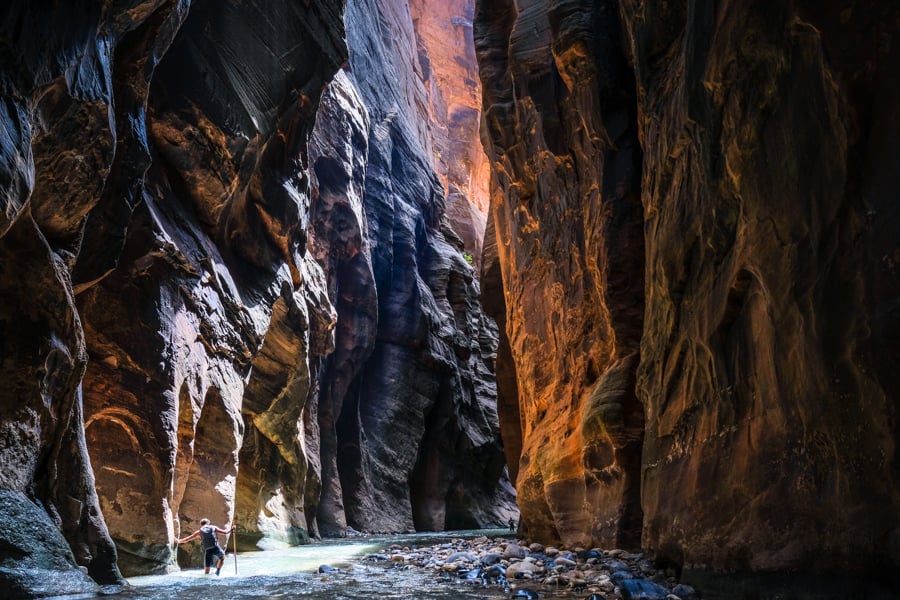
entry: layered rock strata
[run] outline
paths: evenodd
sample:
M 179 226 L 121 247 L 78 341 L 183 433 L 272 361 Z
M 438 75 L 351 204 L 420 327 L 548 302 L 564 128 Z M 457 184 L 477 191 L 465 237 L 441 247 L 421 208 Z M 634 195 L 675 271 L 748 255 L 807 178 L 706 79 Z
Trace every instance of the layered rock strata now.
M 504 395 L 505 440 L 519 449 L 516 480 L 522 533 L 535 539 L 581 545 L 635 546 L 639 543 L 641 523 L 640 486 L 644 413 L 634 388 L 643 324 L 643 223 L 640 199 L 640 152 L 633 79 L 621 49 L 616 3 L 570 2 L 550 5 L 538 1 L 482 3 L 475 25 L 485 102 L 484 135 L 492 165 L 492 223 L 497 255 L 485 253 L 485 282 L 494 295 L 489 306 L 493 314 L 504 313 L 508 350 L 498 357 L 515 363 L 496 366 L 509 394 L 519 394 L 517 407 Z
M 476 265 L 480 264 L 486 218 L 489 202 L 489 164 L 480 141 L 481 90 L 473 37 L 474 0 L 452 0 L 444 2 L 431 2 L 427 0 L 410 0 L 409 7 L 416 39 L 417 61 L 429 103 L 426 118 L 434 148 L 434 167 L 446 192 L 446 214 L 453 228 L 464 241 L 467 253 Z
M 502 297 L 494 293 L 493 311 L 505 307 L 512 365 L 498 365 L 497 372 L 516 373 L 518 403 L 501 422 L 522 424 L 507 440 L 521 441 L 517 482 L 524 532 L 536 539 L 604 543 L 640 530 L 642 544 L 663 559 L 691 569 L 850 572 L 900 564 L 898 440 L 895 356 L 898 338 L 896 247 L 900 225 L 891 195 L 898 185 L 897 102 L 898 14 L 894 3 L 851 4 L 790 2 L 774 7 L 741 2 L 681 4 L 624 0 L 617 2 L 482 2 L 476 16 L 476 40 L 484 89 L 486 142 L 492 163 L 492 215 L 498 239 L 496 266 L 486 257 L 485 289 L 498 290 L 496 270 L 502 270 Z
M 235 511 L 239 451 L 245 433 L 263 447 L 253 459 L 262 463 L 273 445 L 292 467 L 282 478 L 301 481 L 300 499 L 284 494 L 291 506 L 284 522 L 304 528 L 303 489 L 312 488 L 297 425 L 306 407 L 290 394 L 270 389 L 279 382 L 259 380 L 276 370 L 288 390 L 309 385 L 309 357 L 329 353 L 334 317 L 319 266 L 305 255 L 307 214 L 306 143 L 323 83 L 346 58 L 340 8 L 333 3 L 186 3 L 155 1 L 116 6 L 38 8 L 14 2 L 3 13 L 3 216 L 0 238 L 4 251 L 2 283 L 3 399 L 3 488 L 16 491 L 3 512 L 44 510 L 72 547 L 68 558 L 47 533 L 28 542 L 27 531 L 4 544 L 4 578 L 22 584 L 17 566 L 46 549 L 57 557 L 43 568 L 83 565 L 98 583 L 119 581 L 113 537 L 122 568 L 131 574 L 164 569 L 171 563 L 172 538 L 192 530 L 203 515 L 224 526 Z M 72 586 L 40 588 L 22 583 L 33 594 L 72 591 Z M 254 498 L 261 504 L 271 499 L 259 491 Z
M 323 533 L 339 533 L 346 526 L 371 531 L 437 530 L 502 524 L 516 515 L 513 495 L 504 472 L 490 362 L 496 346 L 496 326 L 481 312 L 474 270 L 461 254 L 465 246 L 445 218 L 444 192 L 435 172 L 432 139 L 426 123 L 427 95 L 416 56 L 416 35 L 406 2 L 349 1 L 345 18 L 350 52 L 349 77 L 337 79 L 332 91 L 340 105 L 323 112 L 322 131 L 314 136 L 318 193 L 315 210 L 323 217 L 315 229 L 313 249 L 324 265 L 338 313 L 337 350 L 324 362 L 319 417 L 322 440 L 323 488 L 318 520 Z
M 4 534 L 0 569 L 5 581 L 31 593 L 92 592 L 95 585 L 76 565 L 100 583 L 120 582 L 117 560 L 126 575 L 162 571 L 174 567 L 173 539 L 193 531 L 201 517 L 238 525 L 242 545 L 264 536 L 295 544 L 321 532 L 339 534 L 348 526 L 380 531 L 497 525 L 516 515 L 499 441 L 491 367 L 498 331 L 478 305 L 478 284 L 462 250 L 468 247 L 449 226 L 426 115 L 429 98 L 406 2 L 354 4 L 347 15 L 357 49 L 350 74 L 334 74 L 347 60 L 341 4 L 329 2 L 170 2 L 157 0 L 84 9 L 9 5 L 2 16 L 1 212 L 0 223 L 0 344 L 5 384 L 0 386 L 4 501 L 0 517 L 9 522 L 33 514 L 38 527 Z M 180 563 L 198 565 L 199 547 L 182 547 Z

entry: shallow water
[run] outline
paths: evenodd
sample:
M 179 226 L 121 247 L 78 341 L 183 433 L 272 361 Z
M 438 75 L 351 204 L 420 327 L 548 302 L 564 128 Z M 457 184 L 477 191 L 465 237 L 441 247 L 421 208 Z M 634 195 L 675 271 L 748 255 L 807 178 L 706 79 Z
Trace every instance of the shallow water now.
M 345 600 L 364 598 L 441 600 L 509 598 L 512 594 L 498 587 L 487 587 L 452 576 L 408 568 L 397 567 L 385 562 L 364 561 L 365 555 L 382 552 L 392 544 L 425 547 L 459 538 L 469 539 L 483 535 L 493 538 L 510 536 L 506 529 L 462 532 L 431 533 L 397 536 L 376 536 L 324 541 L 304 546 L 255 552 L 238 553 L 236 576 L 234 555 L 228 554 L 220 576 L 204 574 L 202 568 L 186 570 L 166 575 L 128 578 L 129 587 L 116 593 L 104 594 L 105 598 L 140 599 L 198 598 L 213 600 L 231 598 L 291 598 Z M 572 595 L 568 593 L 547 594 L 542 592 L 542 598 L 582 598 L 585 594 Z M 323 563 L 339 569 L 337 573 L 317 574 L 317 569 Z

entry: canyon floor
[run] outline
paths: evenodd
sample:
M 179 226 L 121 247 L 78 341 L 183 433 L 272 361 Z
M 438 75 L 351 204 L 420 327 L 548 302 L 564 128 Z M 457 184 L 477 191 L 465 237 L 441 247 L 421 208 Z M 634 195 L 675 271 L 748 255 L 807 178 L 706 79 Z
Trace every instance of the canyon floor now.
M 611 581 L 610 574 L 641 569 L 641 557 L 617 551 L 606 551 L 601 558 L 593 560 L 582 551 L 580 557 L 566 558 L 567 551 L 541 547 L 539 552 L 530 552 L 504 529 L 391 536 L 363 536 L 318 542 L 310 545 L 272 549 L 238 554 L 235 569 L 235 556 L 228 554 L 220 576 L 204 574 L 202 569 L 188 569 L 164 575 L 129 578 L 129 587 L 120 590 L 106 589 L 105 597 L 151 599 L 196 597 L 200 594 L 207 598 L 270 598 L 289 597 L 342 599 L 347 598 L 418 598 L 426 600 L 456 598 L 585 598 L 594 593 L 605 599 L 623 598 L 622 590 Z M 644 572 L 649 576 L 662 578 L 665 574 Z M 501 570 L 510 580 L 498 575 Z M 667 590 L 658 598 L 666 598 Z

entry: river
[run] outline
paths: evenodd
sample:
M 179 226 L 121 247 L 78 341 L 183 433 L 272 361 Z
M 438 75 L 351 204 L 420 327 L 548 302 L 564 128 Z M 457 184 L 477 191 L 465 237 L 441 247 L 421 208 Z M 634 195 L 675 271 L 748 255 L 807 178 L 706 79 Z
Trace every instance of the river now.
M 317 542 L 309 545 L 271 550 L 237 553 L 237 575 L 234 556 L 229 553 L 220 575 L 205 575 L 202 568 L 183 570 L 172 574 L 128 578 L 129 586 L 123 590 L 105 594 L 105 598 L 142 600 L 147 599 L 160 600 L 174 598 L 213 600 L 237 598 L 289 598 L 343 600 L 366 598 L 393 599 L 452 600 L 508 598 L 513 594 L 496 586 L 486 586 L 450 575 L 394 566 L 388 563 L 364 560 L 367 555 L 384 552 L 391 544 L 425 547 L 459 538 L 471 539 L 483 535 L 491 537 L 510 536 L 506 530 L 483 530 L 477 531 L 358 537 Z M 560 590 L 559 594 L 550 594 L 541 589 L 541 598 L 583 598 L 586 594 Z M 317 574 L 318 567 L 323 564 L 338 568 L 337 573 Z

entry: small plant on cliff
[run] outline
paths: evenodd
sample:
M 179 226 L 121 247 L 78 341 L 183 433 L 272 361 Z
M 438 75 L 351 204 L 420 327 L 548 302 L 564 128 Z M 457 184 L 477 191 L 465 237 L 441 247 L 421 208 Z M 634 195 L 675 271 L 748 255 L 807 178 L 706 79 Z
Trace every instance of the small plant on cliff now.
M 474 263 L 474 256 L 468 252 L 463 252 L 463 257 L 469 265 L 473 265 Z

